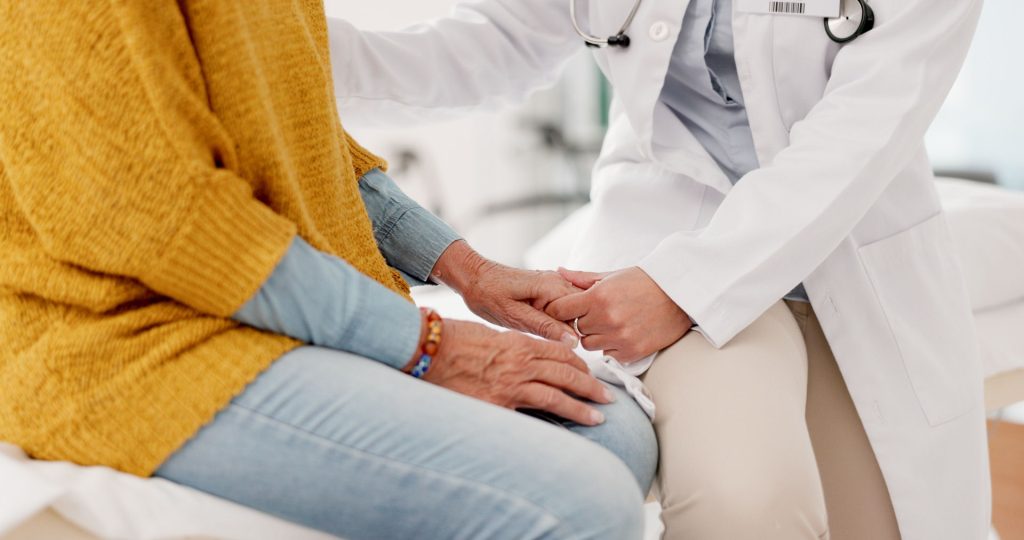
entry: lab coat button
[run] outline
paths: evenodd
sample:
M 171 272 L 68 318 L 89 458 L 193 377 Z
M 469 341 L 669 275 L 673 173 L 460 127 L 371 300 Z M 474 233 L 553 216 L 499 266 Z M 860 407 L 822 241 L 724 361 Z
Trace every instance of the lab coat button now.
M 669 33 L 669 29 L 667 24 L 659 21 L 655 23 L 650 27 L 649 34 L 650 38 L 655 41 L 662 41 L 667 38 Z

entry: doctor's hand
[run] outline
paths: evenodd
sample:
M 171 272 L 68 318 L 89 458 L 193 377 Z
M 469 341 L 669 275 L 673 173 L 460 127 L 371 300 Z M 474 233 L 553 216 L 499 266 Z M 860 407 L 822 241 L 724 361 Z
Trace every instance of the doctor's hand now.
M 604 415 L 583 400 L 609 404 L 615 398 L 608 389 L 590 374 L 586 365 L 567 345 L 532 338 L 517 332 L 499 332 L 477 323 L 446 319 L 439 349 L 424 379 L 445 388 L 510 409 L 532 409 L 545 411 L 584 425 L 595 425 L 604 422 Z
M 658 285 L 639 267 L 631 267 L 617 272 L 605 273 L 582 272 L 559 269 L 561 275 L 584 291 L 555 300 L 546 307 L 547 313 L 560 320 L 571 322 L 575 320 L 581 335 L 583 347 L 588 350 L 600 350 L 624 363 L 631 363 L 646 357 L 673 344 L 691 329 L 692 324 L 686 313 L 666 295 Z
M 489 322 L 511 329 L 530 333 L 574 347 L 578 342 L 576 334 L 569 325 L 548 315 L 544 310 L 553 300 L 580 291 L 556 272 L 529 271 L 509 267 L 484 258 L 461 239 L 454 243 L 444 252 L 435 265 L 431 275 L 435 280 L 449 286 L 461 295 L 470 309 L 476 314 Z

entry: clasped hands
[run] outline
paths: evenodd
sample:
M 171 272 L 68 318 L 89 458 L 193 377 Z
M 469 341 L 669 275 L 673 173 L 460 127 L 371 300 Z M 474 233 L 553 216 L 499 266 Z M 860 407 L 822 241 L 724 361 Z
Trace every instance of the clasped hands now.
M 551 341 L 533 339 L 518 332 L 498 332 L 479 324 L 447 319 L 443 339 L 435 361 L 425 380 L 507 408 L 543 410 L 587 426 L 603 422 L 602 414 L 582 400 L 607 403 L 614 399 L 609 389 L 591 376 L 584 362 L 571 351 L 581 337 L 584 349 L 602 351 L 624 363 L 639 360 L 675 342 L 690 329 L 690 319 L 641 269 L 634 267 L 610 273 L 579 272 L 562 269 L 544 272 L 515 269 L 483 258 L 462 240 L 449 247 L 436 264 L 432 276 L 460 294 L 473 312 L 493 324 L 543 337 Z M 582 335 L 575 334 L 574 323 Z

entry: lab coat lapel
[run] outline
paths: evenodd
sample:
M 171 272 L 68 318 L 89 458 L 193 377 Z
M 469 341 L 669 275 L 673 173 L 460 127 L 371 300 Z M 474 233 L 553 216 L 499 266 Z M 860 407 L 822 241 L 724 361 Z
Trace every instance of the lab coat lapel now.
M 777 153 L 788 145 L 789 134 L 779 115 L 779 97 L 773 62 L 775 56 L 773 46 L 780 46 L 774 42 L 775 16 L 743 13 L 736 10 L 734 2 L 733 35 L 737 72 L 759 162 L 762 167 L 770 164 Z M 799 49 L 799 45 L 789 45 L 789 50 Z M 791 84 L 800 84 L 795 79 Z
M 616 92 L 620 94 L 626 114 L 638 138 L 638 146 L 646 156 L 653 157 L 652 146 L 655 110 L 665 79 L 671 56 L 689 0 L 650 0 L 642 2 L 632 25 L 627 32 L 632 41 L 628 48 L 608 48 L 601 51 L 607 62 L 610 80 L 614 81 Z M 602 36 L 611 35 L 618 30 L 633 4 L 633 0 L 598 0 L 590 3 L 592 27 L 595 34 Z
M 824 31 L 819 18 L 793 16 L 753 14 L 734 11 L 733 23 L 735 56 L 739 78 L 758 157 L 761 166 L 769 165 L 777 154 L 789 144 L 789 131 L 795 123 L 803 119 L 822 98 L 829 78 L 829 69 L 839 47 L 830 41 Z

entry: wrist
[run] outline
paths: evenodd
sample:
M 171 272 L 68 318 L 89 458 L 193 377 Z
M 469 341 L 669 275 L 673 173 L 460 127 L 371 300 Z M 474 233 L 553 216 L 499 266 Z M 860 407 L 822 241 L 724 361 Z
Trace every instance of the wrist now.
M 406 373 L 410 373 L 415 366 L 421 356 L 423 343 L 425 342 L 428 330 L 428 323 L 426 314 L 420 311 L 420 330 L 418 339 L 411 357 L 401 370 Z
M 442 318 L 437 312 L 429 308 L 420 308 L 421 320 L 420 340 L 413 357 L 402 370 L 407 373 L 417 378 L 423 378 L 429 370 L 434 360 L 437 356 L 442 342 L 442 336 L 444 325 Z
M 431 273 L 431 277 L 438 283 L 446 285 L 462 295 L 473 287 L 483 268 L 492 263 L 471 248 L 465 240 L 459 240 L 452 243 L 439 258 Z

